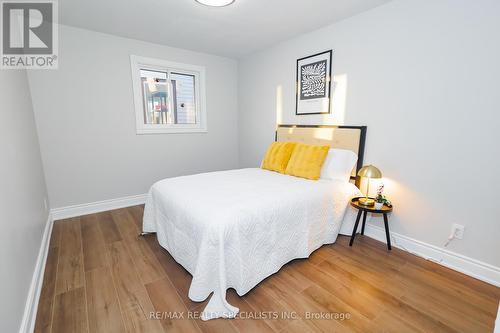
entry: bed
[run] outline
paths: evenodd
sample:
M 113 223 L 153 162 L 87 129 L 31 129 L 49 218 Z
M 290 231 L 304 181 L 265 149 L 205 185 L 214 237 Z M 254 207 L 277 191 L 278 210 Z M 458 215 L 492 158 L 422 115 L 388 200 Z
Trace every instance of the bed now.
M 348 204 L 349 199 L 360 194 L 359 190 L 351 181 L 336 179 L 322 179 L 313 181 L 256 168 L 215 172 L 165 179 L 154 184 L 149 191 L 143 221 L 143 232 L 156 233 L 160 245 L 193 276 L 188 297 L 194 301 L 203 301 L 213 294 L 201 315 L 203 320 L 218 318 L 234 318 L 239 310 L 226 301 L 226 290 L 233 287 L 240 296 L 247 293 L 261 281 L 276 272 L 289 261 L 298 258 L 305 258 L 324 244 L 334 243 L 339 233 L 350 234 L 354 218 Z M 318 144 L 328 143 L 333 147 L 354 151 L 358 156 L 358 161 L 352 172 L 353 177 L 362 164 L 366 127 L 302 126 L 280 125 L 276 132 L 276 141 L 295 141 Z

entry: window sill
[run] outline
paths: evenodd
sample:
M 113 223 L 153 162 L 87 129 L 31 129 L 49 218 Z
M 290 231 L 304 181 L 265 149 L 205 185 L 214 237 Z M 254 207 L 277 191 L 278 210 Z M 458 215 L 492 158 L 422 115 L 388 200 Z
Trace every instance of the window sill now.
M 208 132 L 207 128 L 158 128 L 156 129 L 137 129 L 136 132 L 137 135 L 160 134 L 172 134 L 193 133 L 206 133 Z

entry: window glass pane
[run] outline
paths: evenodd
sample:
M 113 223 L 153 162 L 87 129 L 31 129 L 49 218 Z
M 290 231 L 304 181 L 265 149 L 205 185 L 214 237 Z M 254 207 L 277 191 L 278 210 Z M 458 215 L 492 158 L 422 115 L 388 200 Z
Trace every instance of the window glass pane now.
M 181 133 L 200 132 L 207 132 L 205 101 L 199 99 L 205 95 L 205 68 L 200 66 L 172 62 L 160 59 L 154 59 L 131 55 L 131 62 L 135 112 L 137 134 Z
M 141 83 L 143 99 L 144 119 L 144 124 L 170 124 L 174 123 L 172 113 L 169 106 L 169 96 L 167 82 L 167 73 L 165 72 L 148 70 L 140 70 L 141 78 Z
M 193 75 L 176 73 L 171 73 L 170 78 L 172 85 L 172 98 L 173 96 L 172 104 L 174 119 L 174 123 L 179 124 L 197 124 L 196 114 L 195 91 L 195 76 Z

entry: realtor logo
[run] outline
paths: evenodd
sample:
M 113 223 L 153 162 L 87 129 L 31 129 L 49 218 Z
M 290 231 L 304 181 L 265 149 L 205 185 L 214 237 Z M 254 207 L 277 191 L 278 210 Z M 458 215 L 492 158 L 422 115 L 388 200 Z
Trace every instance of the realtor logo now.
M 17 69 L 24 68 L 37 69 L 57 69 L 57 3 L 50 1 L 33 1 L 29 2 L 15 1 L 1 1 L 1 7 L 2 29 L 1 36 L 2 40 L 1 69 Z

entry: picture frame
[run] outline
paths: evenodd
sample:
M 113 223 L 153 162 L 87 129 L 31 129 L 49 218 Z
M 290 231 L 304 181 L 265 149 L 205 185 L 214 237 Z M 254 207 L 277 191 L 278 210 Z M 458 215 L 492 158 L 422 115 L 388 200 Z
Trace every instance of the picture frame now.
M 296 69 L 296 115 L 331 114 L 331 92 L 332 70 L 332 61 L 333 49 L 298 59 Z

